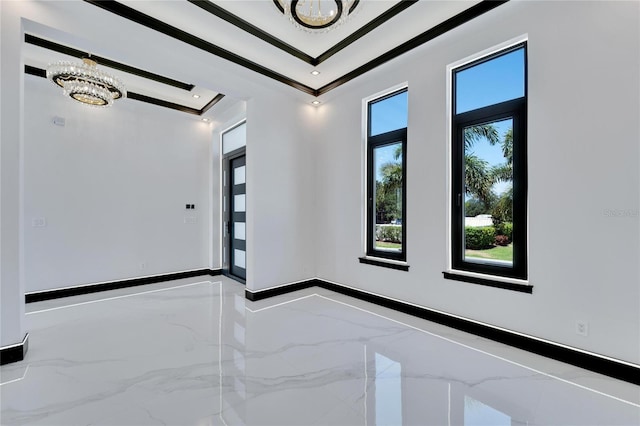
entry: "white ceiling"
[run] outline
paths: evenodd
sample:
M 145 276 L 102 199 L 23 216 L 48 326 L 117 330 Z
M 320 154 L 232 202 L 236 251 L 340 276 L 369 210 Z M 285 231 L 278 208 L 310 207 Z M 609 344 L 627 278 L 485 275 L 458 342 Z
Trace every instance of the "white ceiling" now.
M 309 33 L 296 28 L 275 5 L 273 0 L 231 0 L 194 2 L 186 0 L 126 0 L 97 5 L 89 1 L 60 2 L 59 8 L 67 13 L 90 14 L 93 20 L 99 17 L 127 28 L 126 34 L 130 34 L 132 26 L 142 33 L 155 32 L 160 43 L 172 39 L 168 46 L 182 45 L 186 49 L 194 49 L 175 30 L 190 37 L 196 37 L 209 47 L 201 50 L 203 54 L 221 57 L 216 53 L 222 49 L 236 55 L 227 61 L 235 63 L 284 84 L 296 87 L 309 94 L 309 99 L 327 90 L 326 85 L 347 83 L 346 75 L 359 68 L 369 69 L 368 63 L 453 17 L 482 2 L 478 0 L 425 0 L 417 1 L 357 39 L 352 39 L 380 16 L 408 3 L 395 0 L 360 0 L 355 12 L 344 25 L 325 33 Z M 196 109 L 201 109 L 220 92 L 227 94 L 224 87 L 209 89 L 200 84 L 191 92 L 120 71 L 107 69 L 122 79 L 130 91 Z M 130 65 L 177 80 L 184 76 L 163 74 L 172 70 L 158 70 L 152 62 L 131 64 L 124 55 L 118 58 L 119 45 L 127 40 L 115 40 L 110 44 L 106 40 L 91 53 Z M 24 54 L 25 64 L 41 68 L 54 61 L 77 59 L 46 48 L 25 44 Z M 308 55 L 307 60 L 301 59 L 262 38 L 260 31 Z M 229 14 L 254 27 L 254 35 L 241 25 L 234 24 L 207 11 L 207 7 Z M 319 64 L 308 63 L 346 40 L 346 46 Z M 72 45 L 66 40 L 57 39 L 55 35 L 46 39 L 85 52 L 89 46 Z M 131 13 L 139 12 L 151 18 L 151 23 L 135 23 Z M 103 9 L 113 5 L 127 7 L 129 16 Z M 165 59 L 170 61 L 172 52 L 168 50 Z M 310 73 L 314 70 L 321 72 L 316 77 Z M 202 96 L 198 99 L 191 97 L 195 93 Z M 172 34 L 167 35 L 167 28 L 171 28 Z

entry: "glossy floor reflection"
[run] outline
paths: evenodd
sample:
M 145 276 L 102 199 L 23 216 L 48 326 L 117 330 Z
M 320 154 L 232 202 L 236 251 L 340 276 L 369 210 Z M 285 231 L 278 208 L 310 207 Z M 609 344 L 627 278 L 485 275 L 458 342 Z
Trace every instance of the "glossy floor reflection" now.
M 244 300 L 244 286 L 224 278 L 214 281 L 187 280 L 38 303 L 28 305 L 27 326 L 31 336 L 27 360 L 1 367 L 1 424 L 84 425 L 478 425 L 640 425 L 640 388 L 354 299 L 316 288 L 254 303 Z

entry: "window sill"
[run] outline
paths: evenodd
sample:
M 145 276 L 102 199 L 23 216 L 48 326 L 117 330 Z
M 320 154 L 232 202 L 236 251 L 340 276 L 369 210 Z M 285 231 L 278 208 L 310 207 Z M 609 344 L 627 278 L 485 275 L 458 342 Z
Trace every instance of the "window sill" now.
M 360 263 L 389 268 L 398 270 L 407 271 L 409 270 L 409 265 L 405 262 L 396 261 L 380 258 L 374 258 L 365 256 L 359 258 Z
M 523 283 L 522 284 L 500 280 L 493 277 L 484 278 L 482 277 L 463 274 L 456 272 L 449 272 L 445 271 L 443 274 L 445 279 L 453 280 L 475 284 L 483 285 L 498 288 L 515 291 L 527 293 L 531 294 L 533 290 L 533 286 Z

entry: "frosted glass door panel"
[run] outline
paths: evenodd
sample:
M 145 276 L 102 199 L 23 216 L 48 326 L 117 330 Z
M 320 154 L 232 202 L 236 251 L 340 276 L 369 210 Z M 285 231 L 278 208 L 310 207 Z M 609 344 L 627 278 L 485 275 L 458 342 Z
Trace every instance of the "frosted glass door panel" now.
M 236 222 L 234 225 L 234 232 L 235 230 L 234 238 L 240 240 L 246 240 L 246 224 L 242 222 Z
M 246 280 L 246 169 L 246 159 L 244 155 L 238 155 L 233 152 L 232 157 L 229 161 L 229 185 L 228 192 L 230 196 L 230 207 L 228 229 L 230 235 L 228 243 L 230 256 L 228 270 L 229 275 L 242 280 Z
M 246 166 L 242 166 L 235 169 L 234 170 L 234 183 L 235 185 L 244 184 L 246 181 L 246 175 L 245 177 L 246 170 Z
M 234 198 L 234 212 L 244 212 L 246 211 L 245 200 L 246 197 L 244 193 L 240 195 L 235 195 Z
M 235 266 L 237 266 L 241 268 L 246 269 L 246 255 L 245 251 L 241 250 L 235 249 L 234 254 L 234 262 Z

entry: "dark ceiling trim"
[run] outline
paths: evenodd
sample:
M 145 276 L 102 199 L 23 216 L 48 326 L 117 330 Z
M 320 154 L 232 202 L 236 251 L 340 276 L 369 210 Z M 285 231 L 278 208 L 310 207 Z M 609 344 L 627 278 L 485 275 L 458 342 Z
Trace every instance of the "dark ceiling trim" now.
M 317 96 L 324 94 L 349 81 L 364 74 L 373 69 L 443 34 L 454 29 L 463 24 L 509 1 L 510 0 L 485 0 L 475 5 L 453 17 L 437 25 L 408 41 L 359 67 L 317 90 Z
M 223 99 L 225 95 L 223 94 L 218 94 L 207 103 L 202 109 L 198 109 L 189 107 L 175 103 L 133 92 L 127 92 L 127 98 L 175 110 L 191 114 L 200 116 L 207 112 L 212 107 Z M 46 70 L 36 67 L 28 65 L 25 65 L 25 74 L 27 74 L 39 77 L 46 78 Z
M 196 86 L 153 73 L 131 66 L 105 58 L 67 46 L 43 39 L 30 34 L 25 34 L 25 42 L 37 46 L 63 54 L 79 58 L 91 56 L 95 60 L 101 65 L 135 75 L 184 90 L 190 91 Z
M 315 59 L 318 65 L 323 62 L 340 51 L 351 45 L 353 43 L 406 9 L 418 2 L 418 0 L 402 0 L 391 8 L 368 23 L 320 55 Z
M 115 1 L 83 0 L 88 3 L 159 32 L 239 65 L 316 97 L 326 93 L 355 78 L 467 22 L 509 1 L 510 0 L 485 0 L 428 30 L 380 56 L 357 68 L 328 84 L 318 89 L 314 89 L 301 83 L 208 42 L 193 35 Z M 408 3 L 413 0 L 402 0 Z
M 28 65 L 25 65 L 25 73 L 31 75 L 33 75 L 39 77 L 46 78 L 46 70 L 36 67 Z
M 309 64 L 314 65 L 315 58 L 301 51 L 244 20 L 211 2 L 207 0 L 187 0 L 191 3 L 252 35 L 259 38 L 264 41 L 289 54 L 300 59 Z
M 200 111 L 200 115 L 204 114 L 205 113 L 212 107 L 223 99 L 225 95 L 221 94 L 216 95 L 209 103 L 207 103 Z
M 128 92 L 126 98 L 139 101 L 171 109 L 187 113 L 194 115 L 201 115 L 200 110 L 182 105 L 176 103 L 170 102 L 156 98 L 132 92 Z
M 312 88 L 240 56 L 180 29 L 170 25 L 118 2 L 112 1 L 84 0 L 86 2 L 146 27 L 162 33 L 168 36 L 227 60 L 242 66 L 248 69 L 312 95 L 316 96 L 316 90 Z
M 402 0 L 391 8 L 356 31 L 317 57 L 315 58 L 305 53 L 264 31 L 245 21 L 208 0 L 188 0 L 189 2 L 222 19 L 242 30 L 251 34 L 261 39 L 285 52 L 294 56 L 313 66 L 317 66 L 365 35 L 406 9 L 420 0 Z M 285 13 L 278 0 L 273 0 L 276 7 L 283 13 Z M 359 0 L 352 5 L 352 10 L 357 4 Z

